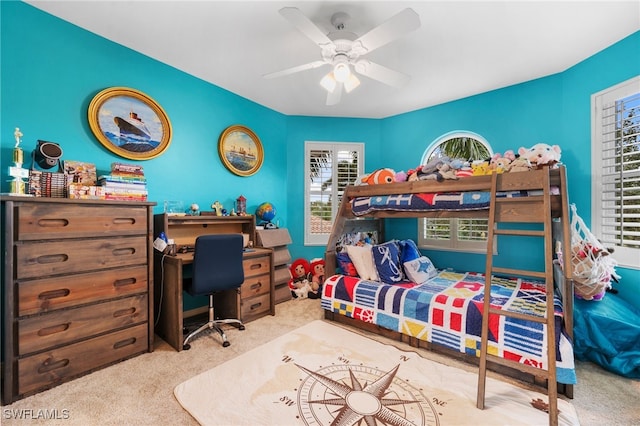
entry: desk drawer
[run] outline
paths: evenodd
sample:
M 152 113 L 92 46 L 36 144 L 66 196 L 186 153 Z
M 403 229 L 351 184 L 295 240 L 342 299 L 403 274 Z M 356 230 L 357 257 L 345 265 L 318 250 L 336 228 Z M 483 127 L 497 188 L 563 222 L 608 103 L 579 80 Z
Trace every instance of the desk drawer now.
M 148 243 L 146 237 L 118 237 L 116 238 L 104 238 L 79 241 L 56 241 L 27 243 L 16 246 L 16 279 L 33 278 L 60 274 L 85 272 L 93 270 L 146 264 Z
M 142 235 L 147 233 L 147 210 L 145 206 L 135 207 L 125 206 L 69 205 L 26 203 L 18 206 L 18 240 L 35 240 L 65 238 L 80 238 L 119 235 Z
M 78 308 L 57 311 L 47 314 L 24 319 L 18 321 L 18 355 L 23 355 L 52 347 L 61 345 L 134 324 L 147 321 L 148 313 L 148 302 L 147 293 L 136 296 Z
M 267 293 L 270 291 L 270 278 L 269 274 L 259 276 L 246 278 L 244 282 L 241 287 L 241 299 L 244 299 Z
M 63 308 L 144 292 L 148 291 L 147 272 L 147 266 L 137 266 L 135 267 L 121 268 L 91 273 L 68 275 L 61 277 L 46 279 L 19 282 L 17 287 L 18 299 L 18 316 L 22 316 L 48 312 Z
M 270 294 L 263 295 L 241 300 L 241 318 L 243 322 L 247 322 L 252 320 L 257 317 L 262 316 L 268 313 L 270 309 Z
M 18 394 L 22 394 L 40 389 L 49 386 L 56 385 L 69 379 L 114 362 L 144 352 L 148 350 L 148 324 L 143 324 L 74 344 L 24 358 L 18 360 Z
M 249 277 L 265 274 L 269 274 L 270 270 L 270 256 L 260 256 L 262 257 L 248 258 L 243 261 L 243 266 L 245 279 Z

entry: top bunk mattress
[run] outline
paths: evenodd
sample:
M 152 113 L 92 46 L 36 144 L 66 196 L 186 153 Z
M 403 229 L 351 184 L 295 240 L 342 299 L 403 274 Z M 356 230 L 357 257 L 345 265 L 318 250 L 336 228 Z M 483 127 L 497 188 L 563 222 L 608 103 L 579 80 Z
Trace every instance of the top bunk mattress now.
M 368 197 L 356 197 L 351 200 L 351 210 L 355 216 L 362 216 L 377 211 L 421 212 L 428 211 L 468 211 L 489 209 L 491 192 L 469 191 L 465 192 L 419 193 L 380 195 Z M 497 197 L 504 198 L 511 198 L 543 195 L 542 191 L 523 191 L 506 191 L 497 193 Z

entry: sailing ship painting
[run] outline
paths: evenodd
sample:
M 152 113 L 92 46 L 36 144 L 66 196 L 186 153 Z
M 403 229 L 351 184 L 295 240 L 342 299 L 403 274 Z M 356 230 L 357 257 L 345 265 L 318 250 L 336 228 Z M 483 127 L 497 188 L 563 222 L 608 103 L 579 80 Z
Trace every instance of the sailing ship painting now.
M 228 134 L 227 134 L 222 148 L 224 153 L 224 156 L 228 163 L 239 172 L 246 172 L 255 168 L 259 158 L 256 145 L 251 137 L 242 131 L 234 131 Z

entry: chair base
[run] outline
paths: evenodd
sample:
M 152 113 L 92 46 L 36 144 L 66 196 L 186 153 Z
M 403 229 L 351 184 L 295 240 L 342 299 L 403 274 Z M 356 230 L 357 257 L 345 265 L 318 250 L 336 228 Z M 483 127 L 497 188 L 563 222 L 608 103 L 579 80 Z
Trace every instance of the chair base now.
M 195 336 L 204 331 L 209 330 L 213 330 L 218 332 L 222 339 L 222 346 L 226 347 L 230 346 L 230 342 L 228 341 L 225 333 L 220 326 L 223 324 L 228 324 L 236 326 L 240 330 L 244 330 L 245 328 L 244 324 L 238 319 L 224 319 L 216 320 L 214 319 L 213 304 L 213 296 L 209 296 L 209 321 L 199 327 L 187 335 L 183 342 L 183 350 L 189 350 L 191 346 L 189 343 Z

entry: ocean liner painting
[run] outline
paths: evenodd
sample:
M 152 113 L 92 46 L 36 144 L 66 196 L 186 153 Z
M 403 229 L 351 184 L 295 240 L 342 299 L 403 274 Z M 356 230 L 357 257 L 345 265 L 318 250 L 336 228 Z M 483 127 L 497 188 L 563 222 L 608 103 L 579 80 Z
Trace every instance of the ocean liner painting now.
M 168 146 L 171 136 L 171 126 L 167 117 L 161 107 L 150 98 L 142 93 L 132 89 L 122 88 L 112 88 L 99 93 L 92 101 L 89 108 L 89 120 L 92 131 L 103 145 L 111 151 L 123 157 L 133 159 L 149 159 L 160 155 Z
M 219 155 L 224 165 L 232 172 L 240 176 L 248 176 L 254 174 L 261 167 L 263 159 L 263 152 L 261 143 L 256 134 L 244 126 L 235 125 L 227 128 L 220 137 L 219 142 Z

